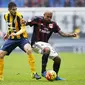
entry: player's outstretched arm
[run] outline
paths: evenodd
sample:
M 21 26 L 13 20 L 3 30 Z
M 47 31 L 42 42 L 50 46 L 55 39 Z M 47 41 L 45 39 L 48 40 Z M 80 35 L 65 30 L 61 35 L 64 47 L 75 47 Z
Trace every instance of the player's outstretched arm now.
M 23 24 L 27 26 L 28 24 L 30 26 L 37 25 L 37 22 L 35 21 L 30 21 L 32 20 L 25 21 L 23 18 L 21 21 L 21 24 Z
M 21 34 L 25 32 L 26 30 L 27 29 L 22 29 L 16 33 L 11 33 L 10 36 L 16 36 Z
M 31 21 L 25 21 L 23 18 L 21 21 L 21 24 L 27 25 L 26 26 L 31 24 Z
M 27 20 L 26 22 L 23 18 L 20 22 L 21 24 L 25 24 L 26 26 Z
M 60 30 L 58 33 L 62 36 L 65 37 L 75 37 L 79 34 L 75 33 L 65 33 Z

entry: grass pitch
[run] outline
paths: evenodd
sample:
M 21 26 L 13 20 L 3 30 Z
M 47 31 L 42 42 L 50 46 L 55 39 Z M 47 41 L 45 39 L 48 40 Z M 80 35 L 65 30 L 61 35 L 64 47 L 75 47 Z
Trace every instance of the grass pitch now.
M 31 76 L 30 68 L 29 68 L 27 56 L 25 53 L 21 52 L 13 52 L 10 56 L 6 56 L 5 58 L 4 73 L 4 81 L 2 81 L 1 80 L 0 85 L 85 85 L 85 54 L 80 54 L 66 53 L 62 53 L 58 54 L 60 55 L 62 60 L 60 69 L 59 73 L 60 77 L 67 79 L 64 81 L 56 81 L 50 82 L 52 81 L 47 81 L 46 79 L 42 77 L 42 79 L 40 80 L 32 79 Z M 33 54 L 35 55 L 36 65 L 36 69 L 39 75 L 41 75 L 41 55 L 37 54 Z M 49 59 L 49 61 L 47 67 L 48 71 L 50 69 L 52 69 L 52 60 Z

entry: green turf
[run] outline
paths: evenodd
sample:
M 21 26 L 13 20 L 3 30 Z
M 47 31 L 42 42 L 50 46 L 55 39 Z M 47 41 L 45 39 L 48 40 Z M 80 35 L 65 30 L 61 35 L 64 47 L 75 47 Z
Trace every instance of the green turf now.
M 0 85 L 47 85 L 45 84 L 50 85 L 85 85 L 85 54 L 80 54 L 66 53 L 62 53 L 58 54 L 60 55 L 62 60 L 61 67 L 59 73 L 60 76 L 66 79 L 65 81 L 54 81 L 52 82 L 48 81 L 44 78 L 43 78 L 40 80 L 31 79 L 30 70 L 29 66 L 27 62 L 27 56 L 26 54 L 22 52 L 21 53 L 19 52 L 15 52 L 17 53 L 12 53 L 11 55 L 7 57 L 6 55 L 5 59 L 4 72 L 4 81 L 2 81 L 1 80 Z M 40 72 L 41 74 L 41 55 L 37 54 L 33 54 L 37 57 L 35 57 L 36 61 L 36 69 L 37 71 L 41 76 Z M 48 64 L 47 69 L 52 69 L 52 60 L 49 60 Z

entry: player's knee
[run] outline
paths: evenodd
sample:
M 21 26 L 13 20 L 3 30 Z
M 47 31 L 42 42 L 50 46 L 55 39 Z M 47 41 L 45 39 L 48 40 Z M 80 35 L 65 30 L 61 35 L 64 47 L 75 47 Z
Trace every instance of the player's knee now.
M 43 54 L 49 54 L 50 52 L 50 48 L 49 47 L 45 47 L 43 50 Z
M 53 59 L 55 63 L 61 63 L 61 58 L 57 56 L 58 57 L 56 57 Z
M 4 58 L 5 54 L 4 51 L 0 50 L 0 58 Z
M 25 50 L 27 54 L 31 54 L 32 53 L 32 49 L 30 44 L 27 43 L 24 47 L 24 51 Z
M 30 45 L 30 47 L 27 46 L 25 49 L 25 50 L 27 54 L 31 54 L 32 53 L 32 49 Z
M 32 53 L 32 49 L 27 49 L 27 54 L 31 54 Z

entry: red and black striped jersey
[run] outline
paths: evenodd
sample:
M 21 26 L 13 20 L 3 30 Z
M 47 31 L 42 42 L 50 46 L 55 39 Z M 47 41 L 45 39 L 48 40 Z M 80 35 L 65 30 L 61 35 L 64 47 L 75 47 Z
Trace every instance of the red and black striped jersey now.
M 48 42 L 49 38 L 51 37 L 52 33 L 59 33 L 57 32 L 61 29 L 60 28 L 56 23 L 57 22 L 52 21 L 46 22 L 42 16 L 40 17 L 36 17 L 32 18 L 31 22 L 27 22 L 26 24 L 32 26 L 33 26 L 34 30 L 33 28 L 32 40 L 31 38 L 31 44 L 33 44 L 38 41 Z

